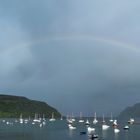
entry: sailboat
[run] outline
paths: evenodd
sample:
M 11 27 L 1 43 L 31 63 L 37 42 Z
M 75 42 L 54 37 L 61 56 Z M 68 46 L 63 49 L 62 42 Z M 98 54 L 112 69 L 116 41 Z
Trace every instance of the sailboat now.
M 73 113 L 72 114 L 71 120 L 74 122 L 75 120 Z
M 68 126 L 70 130 L 73 130 L 77 128 L 74 126 L 71 125 L 73 124 L 69 124 Z
M 129 130 L 129 126 L 127 125 L 125 125 L 123 129 L 125 130 Z
M 111 112 L 111 117 L 109 121 L 112 122 L 113 122 L 113 119 L 112 114 Z
M 85 121 L 82 119 L 82 112 L 80 112 L 80 117 L 79 122 L 82 123 Z
M 90 125 L 90 123 L 88 119 L 87 119 L 85 123 L 85 125 Z
M 21 115 L 20 113 L 20 119 L 19 120 L 22 125 L 23 122 L 22 113 Z
M 93 134 L 95 132 L 95 128 L 91 127 L 87 127 L 87 130 L 88 134 Z
M 95 111 L 93 123 L 94 124 L 98 123 L 96 112 Z
M 42 120 L 45 121 L 46 121 L 44 113 L 43 116 Z
M 119 133 L 121 131 L 117 128 L 118 126 L 116 118 L 113 122 L 112 126 L 114 127 L 114 133 Z
M 35 113 L 35 118 L 34 116 L 33 122 L 41 122 L 41 121 L 38 116 L 39 115 Z
M 61 116 L 60 120 L 63 120 L 63 117 Z
M 134 122 L 134 118 L 131 118 L 130 116 L 130 120 L 128 122 L 129 124 L 133 124 Z
M 71 116 L 67 115 L 67 119 L 66 119 L 68 124 L 73 124 L 73 121 Z
M 105 130 L 109 128 L 111 126 L 106 125 L 105 119 L 104 118 L 104 114 L 103 116 L 103 120 L 102 129 Z
M 91 134 L 87 136 L 89 137 L 88 138 L 92 140 L 98 138 L 99 137 L 98 134 Z
M 54 113 L 52 113 L 52 118 L 49 119 L 50 122 L 51 120 L 51 122 L 56 120 L 54 117 Z
M 117 121 L 116 119 L 115 119 L 112 125 L 113 127 L 117 127 L 118 126 Z
M 114 128 L 114 133 L 119 133 L 120 131 L 118 128 Z

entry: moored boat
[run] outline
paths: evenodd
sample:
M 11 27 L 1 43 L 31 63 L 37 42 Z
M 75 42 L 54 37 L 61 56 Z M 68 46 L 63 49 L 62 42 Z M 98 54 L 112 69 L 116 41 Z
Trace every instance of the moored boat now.
M 134 118 L 129 118 L 131 119 L 127 122 L 130 124 L 133 124 L 134 122 Z
M 85 123 L 85 125 L 90 125 L 90 123 L 88 119 L 87 119 Z
M 106 125 L 105 119 L 104 118 L 104 114 L 103 117 L 103 121 L 101 122 L 103 122 L 102 126 L 102 130 L 105 130 L 109 128 L 111 126 Z
M 52 117 L 48 120 L 50 121 L 51 121 L 51 122 L 56 120 L 54 117 L 54 113 L 52 113 Z
M 93 123 L 94 124 L 98 123 L 96 112 L 95 111 Z
M 82 123 L 85 121 L 82 119 L 83 115 L 82 117 L 82 112 L 80 112 L 80 117 L 79 122 Z
M 127 125 L 125 125 L 123 129 L 125 130 L 129 130 L 129 126 Z

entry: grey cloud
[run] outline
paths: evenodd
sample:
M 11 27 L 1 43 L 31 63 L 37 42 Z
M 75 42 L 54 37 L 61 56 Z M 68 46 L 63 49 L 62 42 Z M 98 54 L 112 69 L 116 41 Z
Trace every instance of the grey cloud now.
M 107 113 L 112 112 L 116 114 L 124 107 L 138 101 L 139 85 L 140 78 L 139 74 L 140 66 L 139 62 L 140 56 L 140 52 L 133 49 L 133 45 L 131 48 L 113 45 L 110 45 L 106 43 L 89 40 L 58 40 L 49 40 L 49 38 L 61 35 L 64 35 L 87 34 L 99 37 L 112 39 L 137 45 L 140 43 L 138 37 L 140 33 L 139 26 L 140 21 L 138 17 L 140 1 L 131 2 L 126 1 L 116 1 L 116 2 L 109 0 L 102 2 L 90 0 L 88 1 L 75 0 L 69 1 L 63 0 L 59 1 L 53 0 L 44 0 L 40 1 L 36 0 L 29 0 L 23 1 L 17 0 L 11 1 L 5 0 L 0 2 L 0 52 L 0 78 L 1 92 L 23 95 L 31 98 L 43 100 L 54 106 L 63 113 L 72 112 L 79 114 L 78 112 L 83 111 L 86 115 L 92 114 L 94 111 Z M 119 104 L 113 104 L 115 98 Z M 113 107 L 109 107 L 111 103 Z

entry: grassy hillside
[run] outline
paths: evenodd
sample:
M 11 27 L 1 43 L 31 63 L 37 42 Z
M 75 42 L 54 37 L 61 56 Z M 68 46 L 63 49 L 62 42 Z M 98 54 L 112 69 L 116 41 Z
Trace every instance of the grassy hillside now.
M 54 112 L 54 116 L 56 117 L 60 117 L 61 114 L 54 108 L 48 105 L 47 103 L 33 100 L 31 100 L 25 97 L 16 96 L 6 95 L 0 95 L 0 117 L 19 117 L 22 112 L 23 117 L 34 117 L 34 114 L 37 113 L 41 115 L 44 114 L 46 118 L 47 117 L 50 118 L 52 113 L 53 112 Z

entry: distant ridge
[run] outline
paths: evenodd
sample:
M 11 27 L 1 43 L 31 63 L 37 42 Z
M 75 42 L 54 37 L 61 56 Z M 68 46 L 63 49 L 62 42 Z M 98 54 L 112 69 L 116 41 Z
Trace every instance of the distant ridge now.
M 13 117 L 19 117 L 22 112 L 22 114 L 23 117 L 34 117 L 35 113 L 39 114 L 41 117 L 44 113 L 45 117 L 50 118 L 52 114 L 53 111 L 54 115 L 56 118 L 61 116 L 61 114 L 54 108 L 50 106 L 46 103 L 41 101 L 31 100 L 25 97 L 21 96 L 7 95 L 1 94 L 0 97 L 0 115 L 1 119 L 3 117 L 8 117 L 6 118 Z
M 125 118 L 136 117 L 140 117 L 140 103 L 138 103 L 130 107 L 125 108 L 119 115 L 119 117 Z

